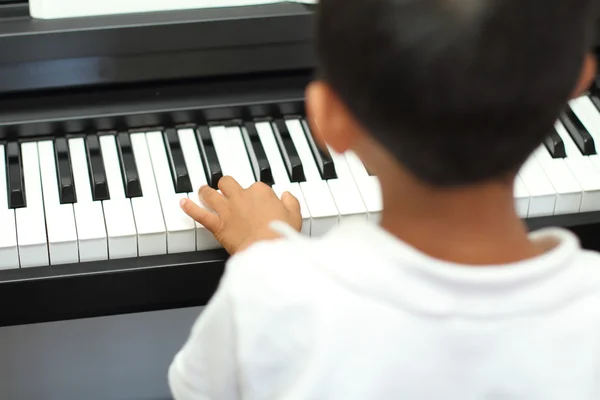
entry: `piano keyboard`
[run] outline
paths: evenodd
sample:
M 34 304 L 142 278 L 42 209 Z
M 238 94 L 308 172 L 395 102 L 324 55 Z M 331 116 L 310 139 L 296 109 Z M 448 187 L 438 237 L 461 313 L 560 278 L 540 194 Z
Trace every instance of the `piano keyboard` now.
M 258 181 L 271 185 L 279 196 L 288 190 L 300 200 L 303 220 L 302 233 L 319 237 L 344 220 L 357 218 L 377 222 L 383 209 L 378 179 L 370 174 L 355 153 L 338 154 L 331 150 L 322 152 L 316 145 L 306 120 L 301 117 L 287 116 L 282 118 L 184 127 L 138 132 L 99 133 L 33 141 L 9 142 L 0 145 L 0 188 L 0 216 L 3 228 L 0 232 L 0 270 L 139 257 L 219 249 L 220 245 L 206 229 L 186 216 L 179 208 L 180 198 L 188 198 L 200 205 L 197 195 L 198 188 L 207 184 L 215 188 L 221 176 L 232 175 L 245 189 Z M 524 219 L 600 211 L 600 157 L 595 148 L 600 142 L 600 102 L 597 97 L 584 96 L 570 102 L 543 143 L 533 152 L 515 179 L 515 205 L 520 216 Z
M 221 176 L 232 175 L 246 188 L 258 181 L 271 185 L 280 197 L 285 190 L 293 193 L 301 203 L 304 233 L 313 236 L 322 235 L 342 219 L 363 218 L 377 221 L 382 210 L 377 179 L 369 175 L 361 161 L 353 154 L 342 155 L 317 149 L 305 119 L 298 117 L 282 119 L 177 128 L 140 132 L 98 133 L 34 141 L 8 142 L 0 145 L 0 157 L 6 161 L 0 165 L 0 200 L 0 216 L 3 227 L 0 234 L 0 269 L 8 269 L 66 264 L 218 249 L 220 245 L 208 231 L 185 215 L 178 206 L 180 198 L 189 198 L 198 203 L 197 189 L 207 184 L 215 188 Z
M 515 195 L 516 209 L 521 217 L 528 218 L 573 214 L 600 211 L 600 156 L 595 148 L 600 145 L 600 100 L 595 96 L 583 96 L 569 102 L 565 110 L 555 124 L 553 129 L 540 147 L 536 149 L 518 173 L 515 182 Z

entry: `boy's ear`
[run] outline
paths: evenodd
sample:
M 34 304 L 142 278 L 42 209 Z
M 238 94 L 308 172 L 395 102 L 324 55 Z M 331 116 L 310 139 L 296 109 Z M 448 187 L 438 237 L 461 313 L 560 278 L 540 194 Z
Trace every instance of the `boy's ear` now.
M 597 61 L 595 56 L 589 53 L 585 58 L 577 85 L 572 95 L 573 98 L 576 98 L 584 94 L 590 87 L 596 76 L 597 72 Z
M 314 81 L 307 87 L 305 97 L 305 104 L 307 116 L 315 140 L 320 147 L 325 148 L 325 143 L 335 151 L 339 153 L 342 153 L 352 148 L 357 138 L 358 132 L 356 125 L 353 123 L 353 119 L 345 106 L 328 84 L 322 81 Z

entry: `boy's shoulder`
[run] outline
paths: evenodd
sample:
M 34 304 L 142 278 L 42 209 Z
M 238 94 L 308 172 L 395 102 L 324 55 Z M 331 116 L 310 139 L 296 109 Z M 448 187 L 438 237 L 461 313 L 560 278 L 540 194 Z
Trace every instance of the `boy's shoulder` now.
M 280 239 L 259 242 L 254 244 L 244 251 L 234 255 L 227 262 L 226 273 L 234 290 L 246 292 L 250 290 L 271 291 L 284 291 L 289 294 L 290 288 L 300 288 L 314 280 L 316 275 L 323 274 L 322 267 L 326 262 L 325 258 L 329 257 L 324 241 L 311 239 L 292 233 L 288 233 Z
M 337 227 L 321 237 L 309 237 L 294 231 L 287 225 L 277 223 L 272 226 L 283 235 L 280 239 L 258 242 L 245 250 L 232 256 L 227 262 L 225 275 L 222 282 L 234 303 L 250 303 L 271 305 L 274 298 L 281 306 L 294 304 L 310 307 L 324 297 L 331 298 L 336 293 L 342 296 L 347 295 L 348 283 L 358 278 L 350 270 L 362 270 L 365 265 L 365 254 L 369 253 L 369 246 L 362 242 L 356 225 Z
M 600 296 L 600 252 L 582 249 L 576 235 L 564 229 L 545 229 L 531 234 L 531 238 L 553 240 L 558 244 L 545 255 L 510 266 L 494 266 L 483 270 L 451 265 L 425 256 L 406 244 L 387 237 L 385 233 L 368 223 L 356 223 L 339 227 L 321 238 L 309 238 L 280 226 L 284 234 L 281 239 L 257 243 L 243 252 L 232 256 L 228 262 L 224 281 L 231 296 L 238 303 L 264 304 L 271 308 L 274 298 L 281 307 L 293 305 L 303 308 L 320 307 L 323 301 L 344 300 L 358 293 L 364 296 L 389 300 L 402 293 L 404 302 L 429 304 L 433 301 L 420 298 L 432 290 L 450 296 L 463 296 L 465 286 L 501 285 L 508 294 L 522 283 L 527 286 L 532 280 L 548 289 L 548 295 L 557 301 L 571 294 L 596 293 Z

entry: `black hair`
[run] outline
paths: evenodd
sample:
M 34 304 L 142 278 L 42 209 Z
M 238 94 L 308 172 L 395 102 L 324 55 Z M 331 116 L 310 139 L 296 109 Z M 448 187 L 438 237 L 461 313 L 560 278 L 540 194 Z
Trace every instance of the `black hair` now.
M 516 171 L 550 131 L 555 121 L 577 84 L 585 56 L 592 48 L 593 0 L 320 0 L 317 13 L 317 50 L 321 77 L 332 87 L 359 123 L 406 168 L 422 181 L 435 186 L 465 185 L 503 177 Z

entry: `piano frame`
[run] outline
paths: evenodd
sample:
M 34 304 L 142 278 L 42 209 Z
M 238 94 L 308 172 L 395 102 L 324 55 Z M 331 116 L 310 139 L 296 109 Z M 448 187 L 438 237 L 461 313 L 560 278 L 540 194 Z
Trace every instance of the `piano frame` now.
M 0 94 L 33 90 L 66 89 L 75 87 L 132 84 L 158 80 L 165 81 L 202 77 L 228 76 L 237 74 L 305 69 L 314 68 L 315 58 L 312 49 L 312 6 L 298 3 L 278 3 L 267 5 L 90 17 L 53 20 L 31 20 L 26 4 L 0 6 Z
M 311 79 L 315 62 L 312 46 L 312 6 L 293 3 L 282 3 L 273 5 L 43 21 L 32 21 L 24 5 L 0 5 L 0 140 L 36 140 L 75 133 L 178 126 L 215 121 L 303 113 L 304 87 Z M 209 251 L 0 271 L 0 304 L 5 304 L 0 315 L 0 326 L 14 325 L 205 305 L 217 288 L 228 256 L 223 250 Z M 568 227 L 578 233 L 585 247 L 596 248 L 600 212 L 526 220 L 531 229 L 554 225 Z

